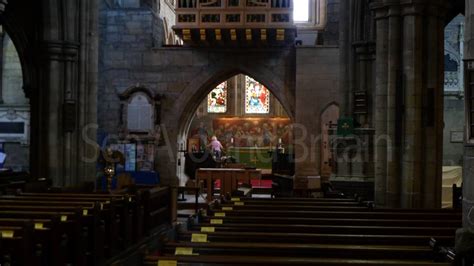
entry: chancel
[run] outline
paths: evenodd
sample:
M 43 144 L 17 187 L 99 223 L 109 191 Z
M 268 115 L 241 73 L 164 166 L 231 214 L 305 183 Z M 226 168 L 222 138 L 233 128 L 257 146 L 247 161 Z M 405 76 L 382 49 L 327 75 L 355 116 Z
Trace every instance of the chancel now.
M 0 0 L 0 265 L 333 265 L 473 265 L 474 239 L 474 6 L 473 0 L 49 0 Z

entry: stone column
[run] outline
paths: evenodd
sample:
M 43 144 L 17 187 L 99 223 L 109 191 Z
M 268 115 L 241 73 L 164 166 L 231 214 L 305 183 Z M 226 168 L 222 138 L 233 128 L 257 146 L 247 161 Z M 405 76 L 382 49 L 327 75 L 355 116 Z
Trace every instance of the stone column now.
M 444 100 L 443 102 L 444 83 L 444 13 L 447 7 L 440 5 L 443 1 L 429 1 L 428 5 L 425 10 L 425 19 L 424 30 L 426 38 L 423 49 L 426 54 L 424 62 L 424 67 L 425 77 L 423 95 L 423 128 L 424 154 L 422 158 L 423 163 L 422 190 L 422 206 L 425 208 L 441 208 L 442 166 L 443 135 L 444 121 L 443 117 L 444 111 Z
M 351 100 L 352 96 L 351 77 L 351 61 L 352 52 L 351 54 L 350 24 L 351 5 L 353 1 L 340 1 L 339 15 L 339 39 L 340 55 L 339 59 L 340 63 L 340 91 L 344 93 L 345 97 L 344 98 L 345 102 L 341 104 L 341 115 L 347 115 L 351 113 Z
M 389 43 L 388 34 L 388 11 L 386 7 L 382 5 L 378 6 L 374 4 L 376 25 L 376 51 L 375 74 L 376 78 L 375 83 L 375 95 L 374 99 L 375 111 L 374 117 L 375 131 L 375 140 L 374 144 L 375 156 L 375 202 L 377 206 L 386 206 L 386 201 L 385 194 L 386 190 L 387 160 L 387 144 L 386 140 L 387 130 L 387 93 L 388 71 L 388 47 Z
M 97 151 L 95 142 L 96 104 L 97 71 L 98 59 L 97 55 L 98 45 L 97 32 L 98 18 L 97 14 L 98 8 L 96 0 L 79 1 L 74 0 L 45 0 L 43 4 L 43 17 L 41 62 L 41 85 L 37 93 L 37 101 L 32 112 L 36 126 L 37 140 L 35 147 L 32 151 L 31 158 L 34 176 L 51 178 L 55 185 L 67 186 L 76 184 L 81 181 L 95 179 L 95 166 Z
M 98 146 L 96 145 L 97 127 L 97 100 L 99 56 L 99 6 L 100 1 L 90 0 L 86 1 L 80 1 L 81 13 L 81 23 L 84 27 L 80 34 L 83 41 L 81 47 L 80 68 L 78 95 L 78 128 L 75 138 L 79 140 L 77 151 L 78 156 L 77 161 L 78 172 L 76 182 L 95 180 L 96 170 L 96 163 L 94 159 L 98 156 Z
M 423 55 L 422 51 L 423 47 L 423 30 L 422 5 L 407 5 L 403 7 L 403 65 L 404 97 L 403 140 L 401 149 L 403 154 L 402 165 L 401 206 L 407 208 L 412 208 L 421 206 L 421 184 L 423 172 L 422 173 L 423 138 L 422 119 L 423 91 Z
M 399 134 L 398 130 L 401 126 L 398 115 L 397 108 L 397 96 L 400 89 L 401 58 L 401 26 L 400 7 L 398 4 L 394 4 L 389 7 L 388 20 L 389 27 L 388 28 L 389 41 L 388 48 L 388 70 L 387 93 L 387 166 L 386 189 L 386 206 L 391 207 L 398 207 L 400 203 L 400 175 L 399 168 L 400 164 L 399 149 Z

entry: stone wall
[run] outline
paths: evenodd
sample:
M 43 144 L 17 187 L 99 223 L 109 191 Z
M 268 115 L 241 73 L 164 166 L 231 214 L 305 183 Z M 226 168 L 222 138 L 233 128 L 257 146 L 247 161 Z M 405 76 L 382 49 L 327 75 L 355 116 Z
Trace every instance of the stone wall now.
M 109 131 L 114 131 L 117 125 L 119 110 L 119 100 L 117 92 L 123 92 L 129 87 L 135 85 L 140 84 L 151 89 L 155 88 L 156 84 L 145 84 L 144 74 L 139 70 L 143 67 L 145 59 L 157 42 L 161 43 L 163 39 L 156 36 L 154 28 L 159 28 L 154 22 L 154 14 L 151 9 L 147 8 L 133 9 L 109 8 L 103 6 L 100 16 L 101 23 L 100 30 L 100 76 L 99 74 L 100 91 L 98 98 L 99 103 L 105 103 L 107 104 L 98 106 L 98 121 L 100 128 Z M 129 71 L 134 68 L 136 71 Z
M 334 103 L 339 106 L 344 102 L 343 95 L 340 90 L 339 83 L 339 66 L 338 62 L 339 54 L 339 48 L 335 46 L 327 46 L 325 47 L 305 47 L 297 48 L 296 53 L 296 120 L 297 126 L 294 133 L 295 137 L 296 175 L 303 176 L 311 176 L 320 175 L 321 165 L 320 151 L 321 147 L 321 116 L 324 111 L 330 104 Z
M 340 2 L 342 0 L 328 0 L 327 7 L 327 25 L 325 30 L 323 34 L 323 38 L 324 40 L 322 43 L 325 45 L 338 45 L 339 43 L 339 30 Z

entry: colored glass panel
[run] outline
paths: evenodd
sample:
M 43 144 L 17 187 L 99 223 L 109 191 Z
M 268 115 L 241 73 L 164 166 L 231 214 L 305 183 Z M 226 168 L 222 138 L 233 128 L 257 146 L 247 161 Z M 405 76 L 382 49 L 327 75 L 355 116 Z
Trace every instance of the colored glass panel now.
M 227 82 L 223 82 L 210 92 L 208 96 L 208 113 L 226 113 L 227 111 Z
M 270 110 L 270 93 L 268 89 L 264 86 L 250 77 L 246 76 L 245 102 L 245 112 L 248 114 L 268 114 Z

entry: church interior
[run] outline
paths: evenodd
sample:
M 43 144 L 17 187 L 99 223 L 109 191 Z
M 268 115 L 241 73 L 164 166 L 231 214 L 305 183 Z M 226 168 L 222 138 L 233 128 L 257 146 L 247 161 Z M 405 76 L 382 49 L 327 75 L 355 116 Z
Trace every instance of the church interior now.
M 33 265 L 338 265 L 474 265 L 474 0 L 5 0 L 0 0 L 0 266 Z

